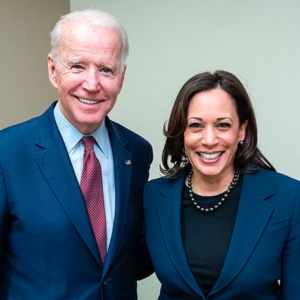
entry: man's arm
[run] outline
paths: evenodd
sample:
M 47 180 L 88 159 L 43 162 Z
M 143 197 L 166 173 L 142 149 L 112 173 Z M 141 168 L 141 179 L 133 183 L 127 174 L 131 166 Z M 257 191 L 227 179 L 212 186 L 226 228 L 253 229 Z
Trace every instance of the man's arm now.
M 3 171 L 2 167 L 0 163 L 0 290 L 3 279 L 3 264 L 4 254 L 9 228 L 9 212 L 8 207 L 7 194 Z
M 154 271 L 154 267 L 149 253 L 144 234 L 144 223 L 143 225 L 143 229 L 140 236 L 140 241 L 139 241 L 137 257 L 136 262 L 136 269 L 135 267 L 137 281 L 145 278 L 151 275 Z
M 151 275 L 154 271 L 154 267 L 150 256 L 146 242 L 145 236 L 144 221 L 144 216 L 143 218 L 143 226 L 140 235 L 138 250 L 136 261 L 136 269 L 135 267 L 137 281 L 138 280 L 140 280 Z M 148 167 L 147 171 L 148 171 L 146 182 L 148 180 L 149 176 L 150 165 L 151 165 L 153 158 L 153 152 L 151 147 L 150 150 L 148 163 Z

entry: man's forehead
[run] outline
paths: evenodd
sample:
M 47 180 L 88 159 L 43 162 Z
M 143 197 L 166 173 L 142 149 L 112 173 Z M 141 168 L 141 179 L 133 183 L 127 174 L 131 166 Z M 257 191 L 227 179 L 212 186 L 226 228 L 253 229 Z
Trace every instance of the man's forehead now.
M 84 22 L 72 20 L 65 23 L 62 28 L 60 43 L 60 51 L 75 51 L 83 47 L 86 49 L 98 48 L 101 49 L 109 48 L 107 49 L 114 49 L 121 54 L 122 48 L 122 39 L 120 34 L 118 30 L 114 28 L 101 25 L 95 25 L 85 20 Z
M 63 59 L 67 65 L 92 62 L 100 66 L 104 65 L 106 66 L 110 65 L 113 70 L 121 63 L 121 55 L 122 45 L 119 33 L 115 28 L 107 27 L 100 25 L 94 25 L 88 22 L 67 21 L 62 28 L 62 31 L 60 45 L 60 59 Z
M 69 20 L 64 23 L 61 30 L 61 42 L 65 42 L 69 39 L 75 36 L 82 37 L 86 35 L 96 36 L 100 36 L 108 33 L 110 36 L 114 36 L 118 38 L 121 42 L 120 38 L 120 34 L 116 28 L 105 26 L 98 24 L 94 24 L 87 20 Z

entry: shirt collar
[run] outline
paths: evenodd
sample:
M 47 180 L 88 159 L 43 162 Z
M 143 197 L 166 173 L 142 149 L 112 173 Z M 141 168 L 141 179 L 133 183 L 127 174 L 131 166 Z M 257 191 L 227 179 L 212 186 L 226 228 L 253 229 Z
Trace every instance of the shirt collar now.
M 61 111 L 59 105 L 59 101 L 54 108 L 54 118 L 66 146 L 68 154 L 78 145 L 84 135 L 65 118 Z M 105 124 L 105 121 L 103 120 L 99 128 L 91 135 L 95 138 L 97 145 L 107 159 L 109 158 L 109 147 L 110 143 L 108 131 Z

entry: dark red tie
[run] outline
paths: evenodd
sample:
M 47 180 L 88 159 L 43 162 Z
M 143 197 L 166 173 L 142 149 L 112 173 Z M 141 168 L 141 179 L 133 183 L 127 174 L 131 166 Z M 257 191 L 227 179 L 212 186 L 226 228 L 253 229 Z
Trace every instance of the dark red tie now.
M 105 211 L 102 178 L 101 166 L 99 161 L 96 156 L 93 148 L 95 141 L 94 137 L 89 136 L 87 137 L 83 137 L 82 141 L 84 145 L 83 168 L 82 172 L 81 177 L 80 187 L 85 200 L 87 209 L 92 227 L 94 232 L 100 254 L 102 262 L 104 263 L 106 255 L 107 242 L 106 231 L 106 224 Z

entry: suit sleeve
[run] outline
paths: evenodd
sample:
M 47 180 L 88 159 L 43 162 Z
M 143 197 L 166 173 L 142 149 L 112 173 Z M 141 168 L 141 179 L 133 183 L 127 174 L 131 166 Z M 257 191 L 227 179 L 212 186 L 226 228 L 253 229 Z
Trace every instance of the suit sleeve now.
M 281 295 L 280 299 L 285 300 L 300 300 L 300 291 L 299 287 L 300 279 L 300 185 L 299 183 L 295 199 L 295 203 L 294 207 L 289 236 L 282 255 L 282 267 L 281 290 Z
M 3 171 L 0 163 L 0 252 L 0 289 L 1 287 L 1 283 L 3 279 L 3 268 L 4 252 L 5 250 L 9 227 L 9 212 L 8 207 L 7 194 Z
M 136 262 L 136 276 L 137 280 L 140 280 L 151 275 L 154 271 L 154 269 L 150 255 L 147 246 L 145 238 L 145 221 L 143 217 L 143 225 L 141 233 L 139 242 L 138 251 Z M 152 147 L 151 149 L 148 162 L 148 167 L 147 172 L 148 172 L 146 181 L 148 180 L 149 176 L 149 171 L 153 158 Z

